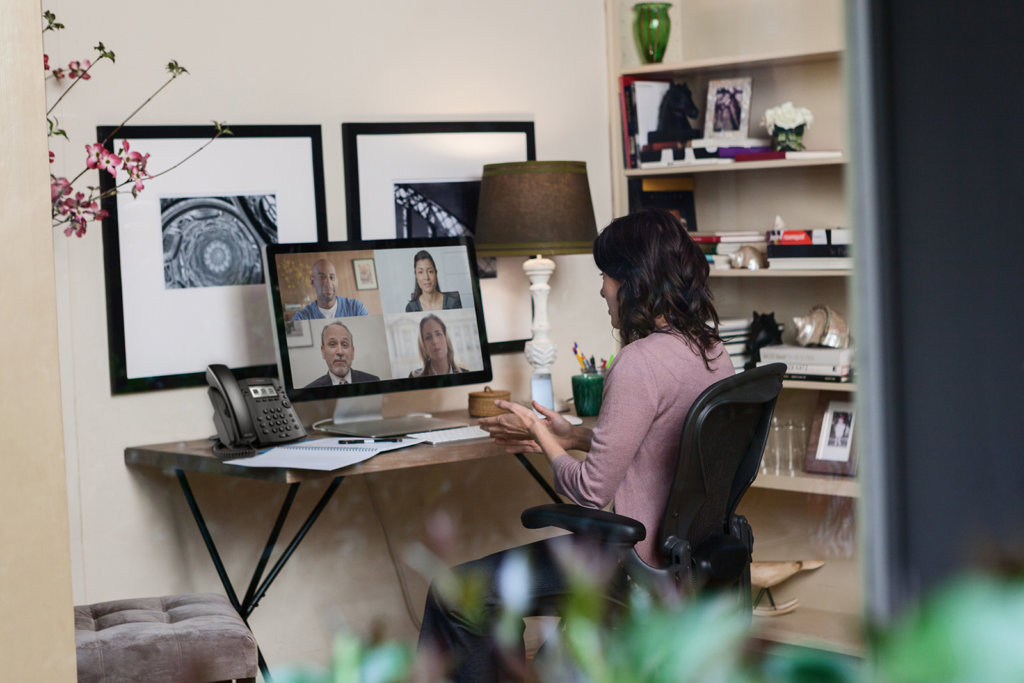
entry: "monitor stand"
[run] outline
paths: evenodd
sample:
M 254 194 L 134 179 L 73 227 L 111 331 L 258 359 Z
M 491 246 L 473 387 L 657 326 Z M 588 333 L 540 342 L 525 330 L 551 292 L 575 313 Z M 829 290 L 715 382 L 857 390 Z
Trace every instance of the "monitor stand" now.
M 315 426 L 316 430 L 330 433 L 370 438 L 396 436 L 400 435 L 453 428 L 465 426 L 465 422 L 435 418 L 427 414 L 416 414 L 390 418 L 382 418 L 382 397 L 378 395 L 346 398 L 337 400 L 332 422 L 319 423 Z

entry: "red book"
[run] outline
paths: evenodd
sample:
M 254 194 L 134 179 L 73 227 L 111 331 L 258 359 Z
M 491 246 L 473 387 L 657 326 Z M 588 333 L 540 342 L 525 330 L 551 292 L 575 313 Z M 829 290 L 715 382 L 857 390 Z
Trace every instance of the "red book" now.
M 786 153 L 783 151 L 763 151 L 765 152 L 742 153 L 736 154 L 734 158 L 736 162 L 755 161 L 777 160 L 786 158 Z

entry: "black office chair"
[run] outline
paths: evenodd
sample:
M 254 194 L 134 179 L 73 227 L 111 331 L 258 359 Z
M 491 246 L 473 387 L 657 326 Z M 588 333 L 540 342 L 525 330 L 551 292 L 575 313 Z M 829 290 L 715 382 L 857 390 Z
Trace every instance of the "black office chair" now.
M 738 503 L 757 475 L 786 366 L 776 362 L 738 374 L 709 386 L 694 402 L 684 424 L 675 476 L 658 533 L 664 568 L 652 567 L 641 559 L 633 546 L 647 536 L 643 523 L 629 517 L 570 504 L 549 504 L 526 509 L 522 514 L 522 522 L 526 528 L 559 527 L 615 548 L 619 554 L 621 567 L 630 580 L 652 592 L 671 584 L 686 595 L 705 589 L 735 590 L 740 605 L 750 613 L 750 566 L 754 535 L 745 517 L 735 514 Z

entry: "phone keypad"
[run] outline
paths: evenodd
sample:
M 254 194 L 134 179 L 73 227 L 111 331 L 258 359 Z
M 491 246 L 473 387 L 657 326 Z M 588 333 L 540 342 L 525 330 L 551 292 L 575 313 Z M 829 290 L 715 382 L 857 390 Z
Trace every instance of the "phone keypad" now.
M 305 433 L 292 406 L 287 399 L 280 397 L 269 397 L 264 399 L 256 399 L 257 406 L 256 427 L 263 441 L 272 441 L 291 440 Z

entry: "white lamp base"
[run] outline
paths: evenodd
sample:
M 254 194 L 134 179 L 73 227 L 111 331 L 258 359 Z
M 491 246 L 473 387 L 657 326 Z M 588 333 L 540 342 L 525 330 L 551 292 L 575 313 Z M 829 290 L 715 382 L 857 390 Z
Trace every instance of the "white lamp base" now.
M 531 398 L 546 408 L 554 410 L 554 400 L 551 376 L 551 366 L 557 358 L 557 347 L 550 337 L 551 326 L 549 322 L 547 306 L 550 289 L 548 282 L 556 267 L 554 261 L 539 255 L 524 262 L 523 269 L 531 283 L 530 290 L 533 304 L 532 339 L 526 344 L 525 354 L 533 369 L 531 377 Z

